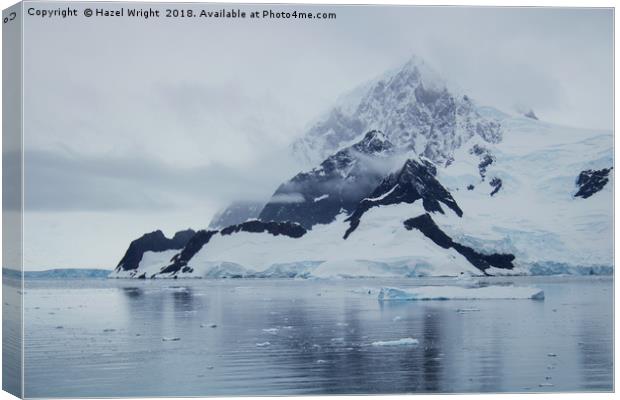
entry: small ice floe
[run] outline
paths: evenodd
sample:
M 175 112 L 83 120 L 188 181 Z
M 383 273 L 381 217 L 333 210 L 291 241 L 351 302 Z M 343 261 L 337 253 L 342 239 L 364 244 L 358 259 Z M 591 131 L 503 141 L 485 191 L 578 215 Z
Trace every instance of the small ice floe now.
M 332 337 L 331 342 L 343 342 L 344 340 L 344 338 L 342 337 L 336 337 L 338 338 L 333 338 Z
M 218 325 L 214 323 L 210 323 L 212 324 L 201 324 L 200 326 L 201 328 L 208 327 L 213 328 L 217 328 Z
M 283 326 L 282 329 L 290 330 L 294 328 L 293 326 Z
M 179 341 L 181 340 L 180 337 L 164 337 L 163 336 L 162 341 L 166 342 L 171 341 Z
M 327 363 L 327 361 L 322 359 L 320 359 L 315 362 L 318 364 L 323 364 Z
M 401 316 L 396 316 L 393 318 L 393 322 L 397 322 L 403 319 L 402 318 Z
M 555 385 L 552 383 L 541 383 L 537 386 L 542 387 L 552 387 Z
M 341 326 L 342 327 L 350 325 L 347 323 L 340 322 L 336 323 L 337 326 Z
M 382 288 L 378 296 L 379 301 L 401 301 L 405 300 L 410 301 L 419 300 L 469 300 L 504 299 L 509 300 L 523 299 L 544 300 L 544 291 L 537 288 L 529 287 L 499 286 L 490 286 L 469 288 L 457 286 L 424 286 L 405 290 L 396 288 Z
M 412 338 L 408 337 L 410 338 L 406 338 L 390 341 L 377 341 L 370 344 L 373 346 L 415 346 L 419 344 L 419 340 Z
M 261 343 L 256 343 L 256 347 L 267 347 L 271 345 L 271 343 L 269 342 L 263 342 Z
M 557 357 L 557 354 L 553 353 L 548 353 L 547 356 L 550 357 Z
M 279 332 L 279 329 L 277 328 L 268 328 L 266 329 L 262 329 L 263 332 L 275 335 Z

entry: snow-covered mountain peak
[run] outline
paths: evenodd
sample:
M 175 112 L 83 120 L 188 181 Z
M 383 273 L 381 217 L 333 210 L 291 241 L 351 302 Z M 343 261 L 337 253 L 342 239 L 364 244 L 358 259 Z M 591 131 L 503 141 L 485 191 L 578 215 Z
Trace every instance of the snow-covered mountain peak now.
M 352 92 L 347 98 L 347 104 L 336 105 L 331 111 L 313 125 L 305 135 L 293 144 L 293 151 L 301 160 L 305 160 L 309 165 L 315 165 L 337 150 L 347 146 L 366 132 L 377 130 L 382 132 L 398 152 L 412 152 L 424 156 L 441 165 L 450 160 L 454 151 L 476 135 L 488 142 L 495 143 L 502 141 L 502 124 L 488 113 L 481 113 L 473 100 L 466 95 L 456 94 L 434 70 L 418 57 L 413 57 L 402 66 L 392 71 Z

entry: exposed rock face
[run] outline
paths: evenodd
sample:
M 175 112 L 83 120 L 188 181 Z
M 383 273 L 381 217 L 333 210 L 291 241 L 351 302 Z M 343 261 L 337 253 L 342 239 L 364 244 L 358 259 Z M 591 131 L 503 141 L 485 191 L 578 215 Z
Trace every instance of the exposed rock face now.
M 501 188 L 503 183 L 502 184 L 502 180 L 496 177 L 493 177 L 489 183 L 489 185 L 494 188 L 493 189 L 490 194 L 490 196 L 494 196 Z
M 524 116 L 531 119 L 538 120 L 538 118 L 534 112 L 534 111 L 530 109 L 527 113 L 524 114 Z
M 128 249 L 114 271 L 125 271 L 137 269 L 145 251 L 153 251 L 158 252 L 177 249 L 182 249 L 194 235 L 195 231 L 189 229 L 177 232 L 171 240 L 165 236 L 161 230 L 145 234 L 136 240 L 132 241 Z
M 367 133 L 361 141 L 330 156 L 317 167 L 308 172 L 302 172 L 280 186 L 260 214 L 259 219 L 263 221 L 288 221 L 297 222 L 309 230 L 313 225 L 330 223 L 341 211 L 352 212 L 360 200 L 373 190 L 389 170 L 390 158 L 394 153 L 394 147 L 384 134 L 378 131 L 372 131 Z
M 495 161 L 495 157 L 491 154 L 489 150 L 484 147 L 480 146 L 476 144 L 469 150 L 470 154 L 477 155 L 480 159 L 480 163 L 478 164 L 478 168 L 481 179 L 484 181 L 485 177 L 486 177 L 487 167 L 491 165 Z
M 435 163 L 443 165 L 450 160 L 454 152 L 473 136 L 480 136 L 484 141 L 496 143 L 502 140 L 502 131 L 500 123 L 493 119 L 482 116 L 477 107 L 468 96 L 455 94 L 449 91 L 445 84 L 421 59 L 413 58 L 398 70 L 387 74 L 364 88 L 357 90 L 348 103 L 334 108 L 324 119 L 317 122 L 304 137 L 292 145 L 295 153 L 307 159 L 310 164 L 315 164 L 336 150 L 365 132 L 374 129 L 383 131 L 399 151 L 413 150 L 417 154 L 425 156 Z
M 218 233 L 218 231 L 210 230 L 200 230 L 187 242 L 182 251 L 173 257 L 170 264 L 164 268 L 158 273 L 163 274 L 170 274 L 178 272 L 180 270 L 184 272 L 191 272 L 191 268 L 186 266 L 189 261 L 214 235 Z
M 410 204 L 421 199 L 425 211 L 445 213 L 440 203 L 448 207 L 460 217 L 463 213 L 458 205 L 451 195 L 437 180 L 434 175 L 435 170 L 423 162 L 409 159 L 399 171 L 386 177 L 372 193 L 368 198 L 363 199 L 350 217 L 345 220 L 351 223 L 345 234 L 345 240 L 357 227 L 363 214 L 373 207 L 404 203 Z
M 516 257 L 511 254 L 482 254 L 469 247 L 455 242 L 437 226 L 429 214 L 427 213 L 404 221 L 405 228 L 409 230 L 417 229 L 439 246 L 446 249 L 453 248 L 467 259 L 470 263 L 484 272 L 490 267 L 494 267 L 504 269 L 514 269 L 513 261 Z
M 239 201 L 231 204 L 223 210 L 219 212 L 214 216 L 209 225 L 209 229 L 219 229 L 228 226 L 242 223 L 249 220 L 258 218 L 259 215 L 265 204 L 263 202 Z
M 576 183 L 579 188 L 574 197 L 588 198 L 602 189 L 609 181 L 609 174 L 613 167 L 608 168 L 604 168 L 600 170 L 585 170 L 580 173 L 577 179 Z
M 288 236 L 292 238 L 300 238 L 307 232 L 305 228 L 297 223 L 289 222 L 265 222 L 257 220 L 250 221 L 237 225 L 230 226 L 221 230 L 221 236 L 229 235 L 240 232 L 261 233 L 266 232 L 275 236 L 281 235 Z

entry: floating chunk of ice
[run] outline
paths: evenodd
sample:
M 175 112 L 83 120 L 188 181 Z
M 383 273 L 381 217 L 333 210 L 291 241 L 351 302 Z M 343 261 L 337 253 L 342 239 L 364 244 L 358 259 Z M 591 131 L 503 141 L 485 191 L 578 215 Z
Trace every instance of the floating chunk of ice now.
M 266 329 L 262 329 L 263 332 L 275 335 L 276 334 L 280 331 L 279 330 L 278 328 L 270 328 Z
M 377 341 L 372 343 L 371 345 L 374 346 L 414 346 L 419 344 L 419 341 L 417 339 L 409 338 L 404 338 L 402 339 L 390 341 Z
M 475 288 L 469 288 L 454 286 L 424 286 L 405 290 L 394 288 L 382 288 L 377 298 L 382 301 L 407 300 L 470 300 L 493 299 L 523 299 L 544 300 L 544 292 L 538 288 L 528 287 L 500 286 L 491 286 Z
M 179 341 L 181 340 L 180 337 L 164 337 L 163 336 L 162 341 L 166 342 L 167 341 Z
M 261 343 L 256 343 L 256 347 L 267 347 L 271 345 L 271 343 L 269 342 L 263 342 Z

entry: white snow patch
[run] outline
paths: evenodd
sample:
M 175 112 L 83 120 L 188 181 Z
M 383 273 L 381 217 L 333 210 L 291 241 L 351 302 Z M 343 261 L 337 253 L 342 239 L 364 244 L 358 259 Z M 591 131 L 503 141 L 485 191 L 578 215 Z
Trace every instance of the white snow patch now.
M 318 202 L 322 200 L 327 199 L 329 196 L 329 194 L 325 194 L 323 195 L 322 195 L 313 199 L 314 202 Z

